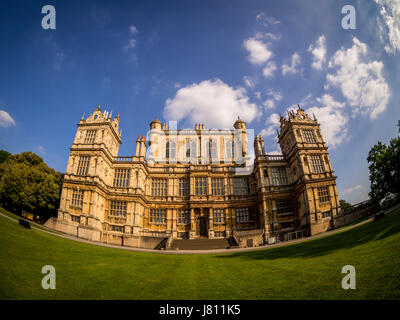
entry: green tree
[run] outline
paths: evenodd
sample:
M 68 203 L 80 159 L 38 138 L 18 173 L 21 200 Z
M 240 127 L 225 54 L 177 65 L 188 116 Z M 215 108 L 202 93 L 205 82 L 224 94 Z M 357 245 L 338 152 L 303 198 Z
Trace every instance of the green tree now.
M 369 168 L 370 173 L 369 177 L 371 185 L 371 191 L 369 194 L 372 199 L 380 200 L 392 194 L 396 195 L 398 200 L 400 197 L 400 137 L 392 138 L 388 146 L 380 142 L 372 147 L 367 158 L 368 163 L 370 163 Z
M 58 172 L 46 165 L 41 157 L 31 152 L 25 152 L 9 156 L 7 160 L 2 165 L 3 174 L 0 181 L 0 201 L 4 207 L 18 212 L 25 210 L 45 218 L 55 215 L 59 206 L 60 195 L 62 180 L 62 175 Z
M 6 161 L 7 159 L 11 154 L 8 152 L 4 150 L 0 150 L 0 163 L 2 163 Z
M 340 200 L 339 203 L 340 201 L 340 207 L 341 207 L 343 211 L 348 211 L 352 209 L 354 207 L 351 204 L 344 200 Z

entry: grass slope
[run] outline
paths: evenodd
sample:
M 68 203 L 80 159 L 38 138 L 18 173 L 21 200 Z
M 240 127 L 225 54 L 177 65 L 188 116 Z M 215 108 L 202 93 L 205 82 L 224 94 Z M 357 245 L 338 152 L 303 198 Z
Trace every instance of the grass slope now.
M 377 222 L 370 222 L 356 228 L 330 236 L 297 244 L 263 250 L 235 253 L 207 255 L 169 255 L 128 251 L 95 246 L 64 239 L 35 230 L 28 230 L 5 218 L 0 216 L 0 299 L 400 299 L 400 209 Z M 355 266 L 357 274 L 357 290 L 345 290 L 341 289 L 342 267 L 349 264 Z M 56 290 L 45 290 L 41 288 L 41 267 L 48 264 L 56 267 Z

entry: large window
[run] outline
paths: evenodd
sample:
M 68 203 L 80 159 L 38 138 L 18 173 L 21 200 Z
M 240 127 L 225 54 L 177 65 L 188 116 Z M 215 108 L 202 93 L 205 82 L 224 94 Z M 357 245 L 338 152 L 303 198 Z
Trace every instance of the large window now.
M 166 224 L 167 221 L 166 216 L 166 209 L 151 209 L 150 212 L 150 223 L 157 224 Z
M 111 216 L 126 217 L 127 211 L 127 202 L 125 201 L 111 201 L 111 205 L 110 214 Z
M 280 186 L 287 185 L 288 183 L 288 181 L 285 167 L 271 167 L 271 174 L 274 186 Z
M 168 188 L 167 184 L 168 180 L 163 178 L 161 179 L 157 178 L 153 178 L 155 179 L 152 179 L 152 184 L 151 195 L 154 196 L 166 196 L 167 194 L 167 188 Z
M 233 178 L 234 194 L 237 195 L 248 195 L 249 193 L 249 187 L 248 178 L 244 178 L 242 177 L 240 178 Z
M 223 178 L 212 178 L 212 194 L 220 196 L 224 194 L 223 182 Z
M 233 144 L 232 140 L 228 139 L 230 140 L 226 140 L 225 145 L 225 159 L 227 162 L 231 162 L 233 157 Z
M 225 218 L 224 209 L 213 209 L 213 223 L 216 224 L 221 224 L 225 223 Z
M 84 142 L 86 144 L 93 144 L 95 140 L 97 130 L 89 130 L 85 132 L 87 133 L 86 134 Z
M 327 187 L 322 187 L 318 188 L 318 198 L 320 203 L 325 203 L 330 201 L 330 197 L 328 187 L 326 186 Z
M 178 224 L 182 225 L 186 225 L 190 224 L 190 213 L 189 209 L 179 209 L 178 212 Z
M 277 213 L 279 214 L 292 212 L 292 207 L 291 200 L 289 199 L 280 199 L 276 200 Z
M 121 226 L 115 225 L 110 225 L 111 229 L 111 231 L 119 232 L 123 233 L 123 228 L 125 227 Z
M 189 196 L 190 192 L 190 180 L 187 178 L 179 178 L 179 196 Z
M 314 173 L 323 173 L 324 171 L 324 169 L 321 157 L 320 155 L 311 155 L 310 157 L 311 159 L 312 169 Z
M 130 169 L 115 169 L 114 176 L 113 186 L 116 187 L 127 187 L 129 186 L 130 174 Z
M 243 223 L 247 222 L 252 221 L 252 217 L 249 208 L 236 208 L 236 222 Z
M 206 195 L 207 193 L 207 177 L 196 177 L 195 180 L 195 194 L 198 195 Z
M 83 200 L 84 192 L 83 190 L 73 190 L 72 199 L 71 205 L 75 207 L 82 208 L 83 204 Z
M 168 158 L 175 159 L 176 157 L 176 143 L 173 141 L 167 141 L 166 146 L 165 152 L 166 154 L 166 159 L 170 159 Z
M 303 130 L 303 132 L 304 138 L 306 143 L 315 143 L 317 142 L 316 139 L 315 135 L 313 130 Z
M 215 140 L 211 139 L 209 142 L 208 149 L 209 147 L 209 154 L 211 158 L 211 159 L 215 160 L 218 159 L 217 154 L 217 144 Z
M 90 157 L 88 156 L 80 156 L 79 159 L 77 173 L 77 175 L 82 176 L 87 175 L 90 159 Z

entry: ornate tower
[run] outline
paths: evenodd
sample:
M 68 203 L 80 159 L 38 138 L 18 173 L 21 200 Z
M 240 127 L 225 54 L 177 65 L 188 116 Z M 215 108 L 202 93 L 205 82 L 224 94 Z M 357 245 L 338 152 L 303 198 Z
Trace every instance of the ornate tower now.
M 283 155 L 286 159 L 287 163 L 288 180 L 294 187 L 294 198 L 293 205 L 297 208 L 296 221 L 297 227 L 302 227 L 307 235 L 311 235 L 323 232 L 333 227 L 334 221 L 334 217 L 339 213 L 339 200 L 336 185 L 336 181 L 329 157 L 328 148 L 322 137 L 320 126 L 314 115 L 312 120 L 299 106 L 296 112 L 292 111 L 288 112 L 288 120 L 281 116 L 280 121 L 280 131 L 278 135 L 279 142 Z

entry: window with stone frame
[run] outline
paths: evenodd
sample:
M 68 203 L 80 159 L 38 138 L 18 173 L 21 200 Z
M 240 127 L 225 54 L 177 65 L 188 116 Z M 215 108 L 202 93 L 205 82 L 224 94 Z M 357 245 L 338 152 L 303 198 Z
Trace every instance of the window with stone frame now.
M 71 205 L 74 207 L 82 208 L 83 204 L 83 202 L 84 190 L 73 190 L 72 197 Z
M 87 175 L 90 161 L 90 156 L 80 156 L 79 159 L 77 171 L 77 175 L 79 176 L 83 176 Z
M 317 141 L 315 135 L 314 130 L 303 130 L 303 135 L 306 143 L 316 143 Z
M 87 144 L 93 144 L 95 140 L 97 130 L 88 130 L 87 129 L 85 138 L 84 143 Z
M 190 179 L 186 178 L 179 178 L 179 196 L 189 196 L 190 192 Z
M 250 193 L 249 186 L 249 182 L 248 178 L 241 177 L 240 177 L 233 178 L 234 195 L 247 195 Z
M 125 201 L 111 201 L 110 212 L 110 216 L 119 217 L 126 217 L 127 213 L 127 202 Z
M 320 155 L 312 155 L 310 156 L 313 173 L 324 173 L 324 168 L 322 160 Z
M 250 208 L 237 208 L 235 209 L 236 213 L 236 222 L 243 223 L 253 221 L 253 218 L 251 214 Z
M 281 214 L 286 213 L 293 212 L 292 203 L 291 199 L 277 199 L 276 202 L 277 214 Z
M 330 201 L 330 196 L 328 186 L 324 186 L 326 187 L 319 187 L 318 190 L 318 195 L 319 203 L 325 203 Z
M 213 209 L 213 224 L 224 224 L 225 222 L 225 216 L 224 209 Z
M 206 177 L 195 177 L 195 194 L 198 195 L 207 195 L 207 188 L 208 182 L 207 184 L 208 178 Z
M 152 179 L 151 194 L 153 196 L 167 196 L 168 186 L 168 179 L 164 178 L 154 178 Z
M 150 223 L 153 224 L 166 224 L 167 222 L 167 216 L 166 209 L 150 209 Z
M 270 167 L 273 184 L 275 186 L 281 186 L 288 185 L 288 181 L 286 169 L 285 167 Z
M 122 226 L 114 225 L 110 225 L 111 231 L 123 233 L 124 231 L 124 227 Z
M 224 193 L 224 179 L 222 178 L 212 178 L 212 193 L 213 195 L 222 196 Z
M 125 187 L 125 188 L 129 186 L 130 176 L 130 169 L 126 169 L 120 168 L 119 169 L 115 169 L 114 174 L 113 186 L 116 187 Z
M 178 224 L 181 225 L 186 225 L 190 224 L 190 209 L 179 209 L 178 212 Z

